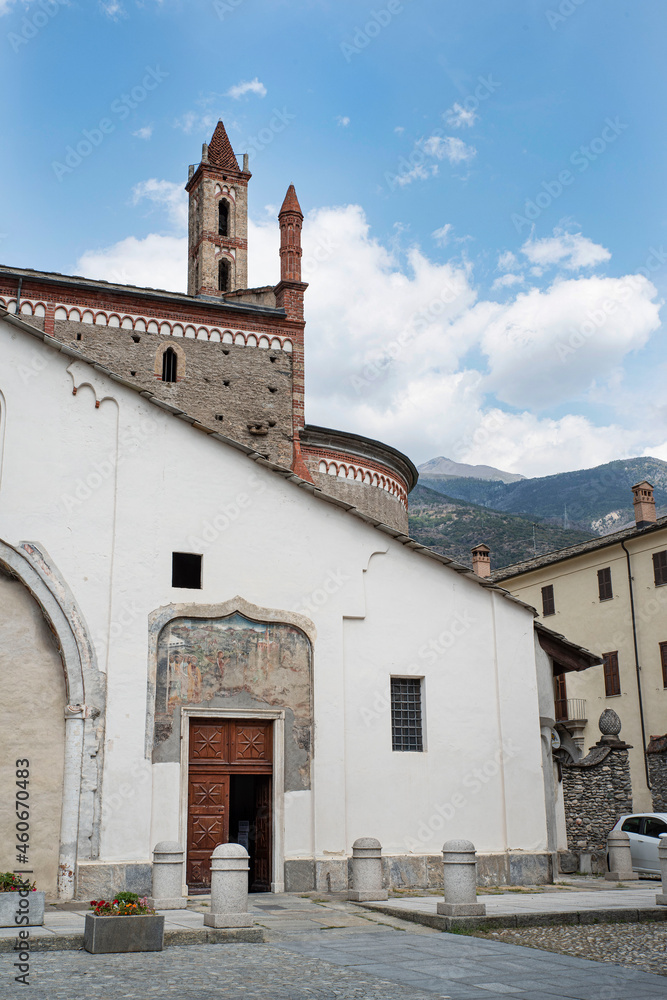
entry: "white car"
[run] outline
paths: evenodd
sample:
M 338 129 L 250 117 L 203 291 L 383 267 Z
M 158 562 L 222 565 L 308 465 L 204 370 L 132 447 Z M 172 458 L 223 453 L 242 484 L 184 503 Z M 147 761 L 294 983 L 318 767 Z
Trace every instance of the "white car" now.
M 660 875 L 661 871 L 658 856 L 658 848 L 662 837 L 667 837 L 667 813 L 653 813 L 649 814 L 636 814 L 621 816 L 613 828 L 628 833 L 632 858 L 633 870 L 639 873 L 654 874 Z

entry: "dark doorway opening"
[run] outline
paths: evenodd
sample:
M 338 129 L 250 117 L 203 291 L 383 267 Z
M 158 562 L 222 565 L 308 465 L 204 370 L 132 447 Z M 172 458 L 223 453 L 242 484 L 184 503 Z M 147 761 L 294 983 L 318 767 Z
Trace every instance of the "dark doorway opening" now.
M 229 808 L 229 842 L 238 843 L 246 848 L 250 856 L 249 892 L 271 892 L 271 776 L 265 775 L 231 774 L 230 779 Z

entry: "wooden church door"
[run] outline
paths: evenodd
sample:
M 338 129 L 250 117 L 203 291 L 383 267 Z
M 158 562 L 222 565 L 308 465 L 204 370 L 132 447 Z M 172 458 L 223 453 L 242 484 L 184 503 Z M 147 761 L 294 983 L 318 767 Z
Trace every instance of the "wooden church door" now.
M 206 893 L 210 891 L 210 856 L 217 845 L 231 841 L 245 843 L 251 856 L 250 888 L 256 891 L 269 891 L 271 880 L 271 834 L 272 830 L 271 789 L 272 761 L 272 724 L 259 720 L 233 720 L 205 719 L 191 720 L 189 746 L 187 849 L 186 879 L 190 893 Z

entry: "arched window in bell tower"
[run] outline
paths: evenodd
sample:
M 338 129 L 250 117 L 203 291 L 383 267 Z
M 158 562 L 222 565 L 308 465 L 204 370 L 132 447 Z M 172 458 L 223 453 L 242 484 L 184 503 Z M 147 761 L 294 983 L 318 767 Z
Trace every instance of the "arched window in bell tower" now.
M 218 285 L 219 291 L 224 292 L 229 291 L 230 281 L 230 266 L 228 261 L 223 259 L 219 261 L 218 270 Z
M 174 350 L 170 346 L 164 353 L 162 359 L 162 381 L 171 383 L 175 383 L 177 380 L 177 356 Z
M 223 197 L 219 202 L 219 217 L 218 234 L 225 237 L 229 237 L 229 202 Z

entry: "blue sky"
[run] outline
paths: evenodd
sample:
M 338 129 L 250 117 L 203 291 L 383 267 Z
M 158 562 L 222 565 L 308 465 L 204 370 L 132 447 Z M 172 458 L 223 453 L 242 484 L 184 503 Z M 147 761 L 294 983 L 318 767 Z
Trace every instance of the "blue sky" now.
M 250 277 L 258 283 L 277 279 L 275 212 L 289 183 L 295 183 L 307 219 L 309 420 L 386 438 L 420 462 L 439 454 L 540 475 L 646 452 L 667 459 L 664 340 L 660 307 L 667 285 L 664 43 L 667 9 L 659 0 L 515 0 L 381 0 L 376 4 L 347 0 L 167 0 L 76 2 L 0 0 L 0 23 L 3 147 L 0 258 L 4 263 L 176 288 L 185 275 L 182 184 L 219 116 L 224 119 L 235 151 L 252 150 Z M 85 139 L 85 129 L 99 143 L 77 163 L 66 151 Z

